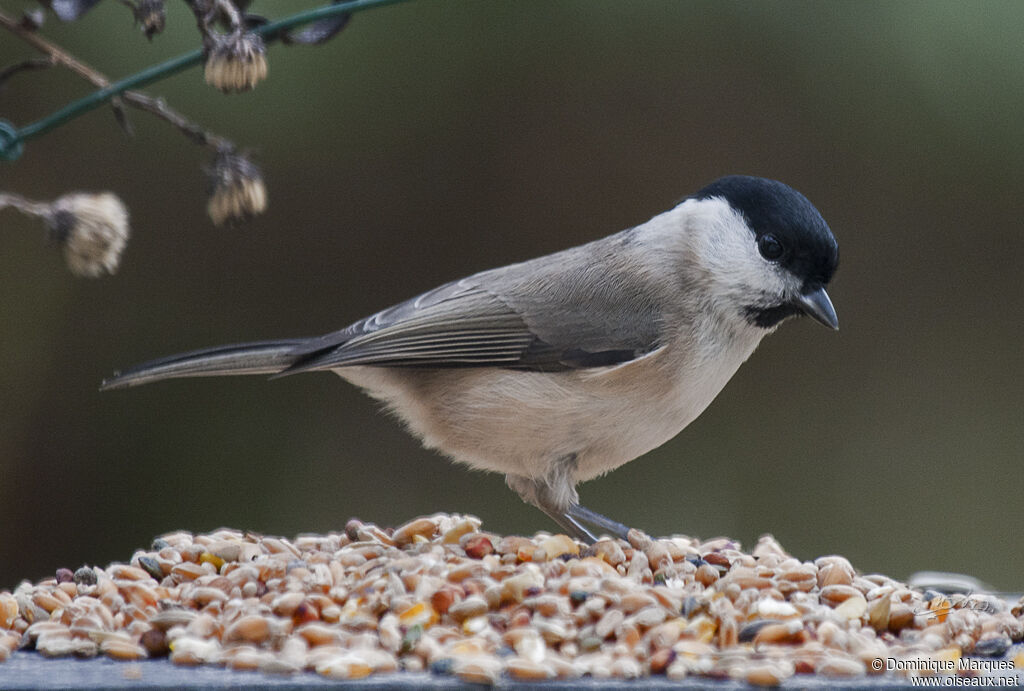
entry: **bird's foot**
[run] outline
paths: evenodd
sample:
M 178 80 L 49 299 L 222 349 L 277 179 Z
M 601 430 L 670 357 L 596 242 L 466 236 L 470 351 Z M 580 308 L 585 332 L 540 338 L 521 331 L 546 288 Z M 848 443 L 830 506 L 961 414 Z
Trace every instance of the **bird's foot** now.
M 555 521 L 569 536 L 591 545 L 597 541 L 597 537 L 584 524 L 594 527 L 614 537 L 628 541 L 628 535 L 631 529 L 627 526 L 578 504 L 572 504 L 565 512 L 544 509 L 545 513 Z

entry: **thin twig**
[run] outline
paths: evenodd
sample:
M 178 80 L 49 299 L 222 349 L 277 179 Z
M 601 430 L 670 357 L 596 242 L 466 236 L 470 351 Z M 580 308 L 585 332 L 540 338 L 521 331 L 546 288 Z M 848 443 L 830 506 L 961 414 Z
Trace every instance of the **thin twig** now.
M 11 193 L 0 192 L 0 210 L 8 207 L 13 208 L 25 215 L 35 217 L 45 216 L 49 213 L 50 205 L 45 203 L 33 202 L 19 195 Z
M 54 66 L 56 64 L 52 58 L 47 57 L 45 58 L 33 58 L 7 67 L 0 71 L 0 86 L 2 86 L 6 81 L 19 72 L 38 69 L 42 69 Z
M 47 133 L 71 120 L 107 103 L 113 98 L 132 89 L 144 87 L 178 73 L 200 63 L 204 58 L 204 49 L 196 49 L 142 70 L 67 104 L 44 118 L 19 128 L 0 118 L 0 160 L 16 160 L 22 153 L 24 143 Z M 260 36 L 268 43 L 281 39 L 283 34 L 293 28 L 343 14 L 350 14 L 400 3 L 407 0 L 348 0 L 302 11 L 253 28 L 251 32 Z M 211 136 L 211 146 L 217 146 Z
M 138 91 L 125 91 L 119 97 L 115 96 L 111 101 L 115 108 L 119 108 L 121 100 L 139 109 L 150 113 L 164 120 L 176 128 L 196 143 L 218 150 L 235 147 L 232 142 L 203 128 L 169 106 L 161 99 L 152 97 Z M 28 31 L 0 9 L 0 25 L 49 57 L 52 62 L 66 67 L 94 85 L 101 88 L 109 87 L 111 82 L 105 75 L 79 60 L 58 46 L 35 33 Z
M 155 98 L 141 92 L 127 91 L 122 94 L 125 101 L 137 108 L 153 114 L 169 123 L 195 142 L 215 150 L 234 149 L 234 144 L 229 140 L 203 128 L 172 108 L 161 98 Z
M 141 92 L 128 91 L 124 93 L 125 100 L 137 107 L 161 118 L 171 124 L 197 144 L 207 146 L 218 151 L 224 149 L 233 149 L 234 145 L 229 141 L 204 129 L 168 106 L 163 98 L 149 96 Z

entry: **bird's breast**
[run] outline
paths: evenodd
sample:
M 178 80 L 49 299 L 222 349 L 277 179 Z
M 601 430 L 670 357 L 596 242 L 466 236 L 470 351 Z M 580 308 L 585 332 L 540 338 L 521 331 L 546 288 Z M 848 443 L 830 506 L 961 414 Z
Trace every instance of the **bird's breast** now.
M 692 344 L 672 341 L 645 356 L 617 366 L 558 372 L 536 372 L 495 368 L 433 369 L 354 367 L 337 369 L 337 373 L 387 404 L 425 444 L 475 468 L 536 478 L 543 477 L 554 462 L 571 454 L 577 458 L 577 482 L 603 474 L 655 448 L 674 437 L 706 408 L 757 344 L 734 344 L 699 358 L 680 348 L 692 348 Z

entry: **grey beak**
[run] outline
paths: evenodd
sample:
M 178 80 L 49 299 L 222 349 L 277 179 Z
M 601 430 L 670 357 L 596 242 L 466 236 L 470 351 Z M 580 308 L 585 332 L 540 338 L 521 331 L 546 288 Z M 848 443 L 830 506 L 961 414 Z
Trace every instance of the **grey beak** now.
M 809 292 L 801 294 L 795 302 L 803 312 L 825 326 L 838 330 L 838 319 L 831 301 L 825 289 L 821 287 Z

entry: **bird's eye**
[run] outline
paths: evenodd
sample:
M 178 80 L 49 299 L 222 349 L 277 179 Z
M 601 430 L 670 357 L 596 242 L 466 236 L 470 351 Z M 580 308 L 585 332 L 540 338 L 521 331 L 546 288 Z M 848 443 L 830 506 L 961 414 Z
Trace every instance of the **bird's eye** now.
M 778 241 L 774 235 L 768 234 L 764 234 L 758 240 L 758 248 L 761 255 L 766 259 L 770 261 L 778 260 L 784 253 L 784 246 Z

